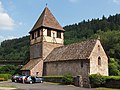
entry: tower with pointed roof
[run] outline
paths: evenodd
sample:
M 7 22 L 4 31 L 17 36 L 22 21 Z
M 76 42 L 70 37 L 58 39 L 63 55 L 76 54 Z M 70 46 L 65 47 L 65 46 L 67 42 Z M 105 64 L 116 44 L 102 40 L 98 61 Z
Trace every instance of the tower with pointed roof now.
M 30 61 L 21 69 L 22 71 L 22 75 L 35 75 L 42 76 L 43 72 L 43 64 L 44 60 L 54 48 L 59 47 L 64 45 L 64 31 L 65 31 L 58 22 L 51 12 L 48 8 L 47 5 L 44 10 L 33 27 L 32 30 L 28 33 L 30 33 Z

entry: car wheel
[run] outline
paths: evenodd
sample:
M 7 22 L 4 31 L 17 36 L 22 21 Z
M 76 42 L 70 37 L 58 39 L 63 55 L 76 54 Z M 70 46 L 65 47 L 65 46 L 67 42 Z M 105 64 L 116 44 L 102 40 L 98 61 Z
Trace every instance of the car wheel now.
M 43 81 L 39 81 L 42 83 L 43 83 Z
M 17 82 L 17 80 L 14 80 L 14 82 Z
M 29 83 L 32 84 L 34 82 L 30 81 Z

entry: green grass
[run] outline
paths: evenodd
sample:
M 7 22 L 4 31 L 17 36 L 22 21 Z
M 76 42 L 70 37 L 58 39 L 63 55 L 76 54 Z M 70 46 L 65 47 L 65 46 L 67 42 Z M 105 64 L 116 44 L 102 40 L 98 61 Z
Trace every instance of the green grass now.
M 0 86 L 1 87 L 12 88 L 16 88 L 16 86 Z
M 116 89 L 110 88 L 97 88 L 94 90 L 120 90 L 120 89 Z

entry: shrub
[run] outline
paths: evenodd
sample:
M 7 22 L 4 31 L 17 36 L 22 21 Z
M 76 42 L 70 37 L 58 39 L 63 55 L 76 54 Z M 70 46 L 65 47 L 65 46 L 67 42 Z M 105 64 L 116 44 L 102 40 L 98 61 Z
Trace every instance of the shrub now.
M 90 82 L 92 87 L 96 87 L 105 86 L 106 81 L 106 77 L 99 74 L 93 74 L 89 76 Z
M 6 82 L 9 78 L 10 80 L 11 75 L 9 74 L 0 74 L 0 78 L 4 78 L 4 79 Z
M 67 74 L 63 76 L 62 81 L 63 79 L 63 84 L 68 84 L 66 85 L 70 84 L 73 84 L 73 76 L 71 74 Z

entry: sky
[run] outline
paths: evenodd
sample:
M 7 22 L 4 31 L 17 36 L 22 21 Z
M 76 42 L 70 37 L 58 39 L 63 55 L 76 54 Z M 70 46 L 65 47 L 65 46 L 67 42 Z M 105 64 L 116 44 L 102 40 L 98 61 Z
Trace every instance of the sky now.
M 47 4 L 47 6 L 56 18 L 61 25 L 63 27 L 67 25 L 68 25 L 80 22 L 84 20 L 90 20 L 93 18 L 102 18 L 103 15 L 107 17 L 110 15 L 120 14 L 120 0 L 0 0 L 0 41 L 1 43 L 4 39 L 5 40 L 16 38 L 19 38 L 30 34 L 28 32 L 30 31 L 40 15 L 46 6 L 46 2 Z

